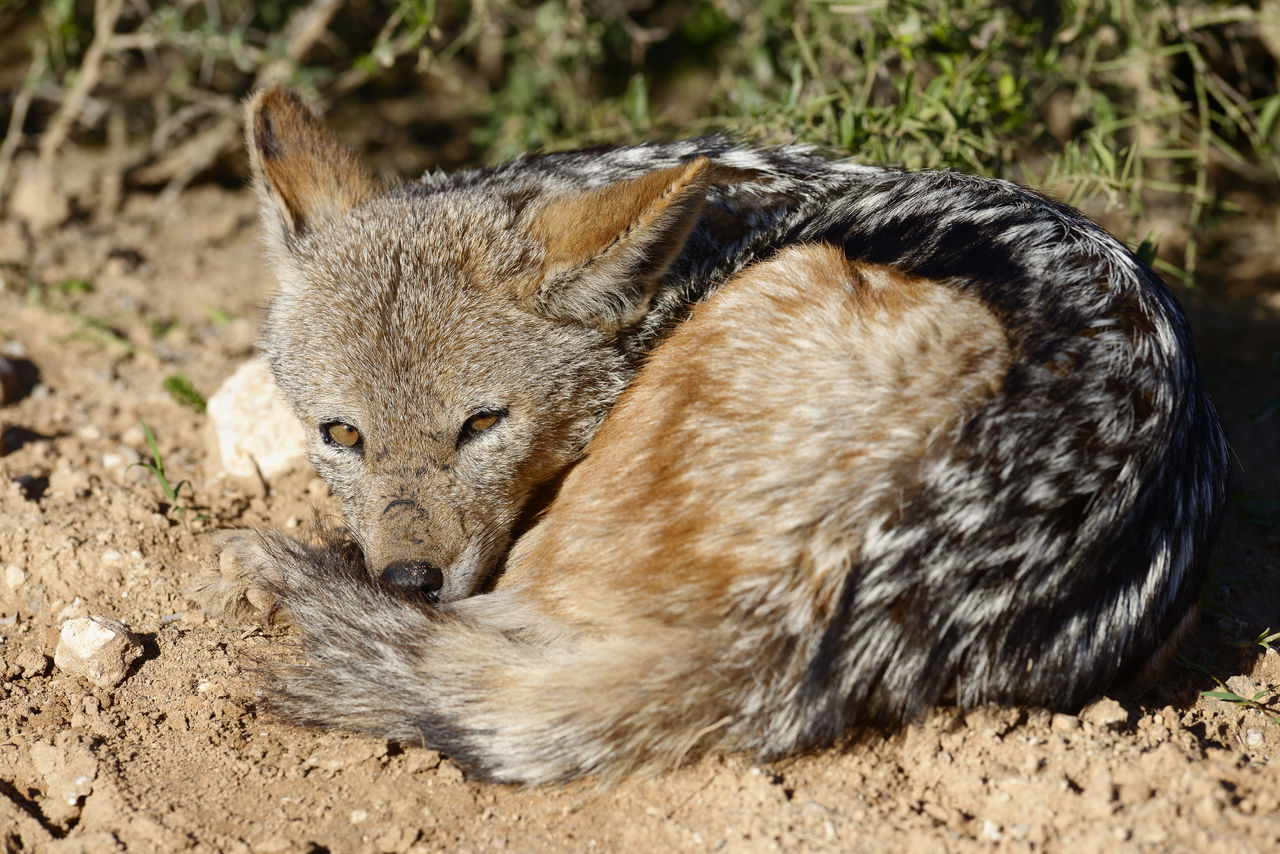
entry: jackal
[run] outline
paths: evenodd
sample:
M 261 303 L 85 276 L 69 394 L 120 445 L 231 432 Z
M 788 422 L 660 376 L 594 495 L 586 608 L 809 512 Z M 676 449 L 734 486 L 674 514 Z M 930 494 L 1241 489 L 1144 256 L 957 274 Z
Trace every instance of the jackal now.
M 1015 703 L 1071 708 L 1149 668 L 1192 618 L 1227 479 L 1226 441 L 1198 379 L 1185 319 L 1165 284 L 1118 242 L 1075 211 L 1015 184 L 945 172 L 910 172 L 831 161 L 800 147 L 748 150 L 722 138 L 524 157 L 508 164 L 384 187 L 290 91 L 274 87 L 248 104 L 248 142 L 271 256 L 280 280 L 262 340 L 280 385 L 311 437 L 310 458 L 341 500 L 355 549 L 270 535 L 233 537 L 227 548 L 249 583 L 269 586 L 304 638 L 302 662 L 274 667 L 274 702 L 296 721 L 355 728 L 444 750 L 483 779 L 535 782 L 662 768 L 714 748 L 774 756 L 829 742 L 854 725 L 895 725 L 936 704 Z

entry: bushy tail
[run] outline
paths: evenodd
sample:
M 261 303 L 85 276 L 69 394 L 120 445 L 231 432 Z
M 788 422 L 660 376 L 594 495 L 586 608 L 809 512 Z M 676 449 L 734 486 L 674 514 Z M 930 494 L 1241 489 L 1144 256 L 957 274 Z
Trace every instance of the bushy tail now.
M 438 609 L 407 600 L 372 580 L 359 560 L 327 546 L 313 546 L 276 534 L 265 534 L 260 542 L 276 576 L 274 592 L 303 637 L 300 663 L 269 662 L 271 705 L 287 718 L 302 724 L 357 729 L 398 741 L 424 744 L 444 752 L 480 779 L 541 784 L 595 774 L 607 779 L 627 772 L 668 770 L 711 749 L 762 752 L 775 739 L 760 724 L 771 719 L 776 730 L 794 697 L 763 690 L 755 714 L 743 717 L 743 688 L 768 679 L 780 650 L 758 649 L 741 656 L 742 637 L 729 637 L 723 629 L 699 632 L 654 626 L 647 631 L 625 621 L 607 634 L 538 634 L 540 619 L 514 591 L 502 591 Z

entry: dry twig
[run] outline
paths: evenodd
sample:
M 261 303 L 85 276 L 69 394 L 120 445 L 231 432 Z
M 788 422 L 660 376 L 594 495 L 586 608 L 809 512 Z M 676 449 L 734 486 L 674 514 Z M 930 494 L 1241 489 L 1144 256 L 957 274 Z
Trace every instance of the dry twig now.
M 157 163 L 152 164 L 131 176 L 135 182 L 153 183 L 165 179 L 166 184 L 158 200 L 158 210 L 164 210 L 196 176 L 213 164 L 218 158 L 238 144 L 240 132 L 240 107 L 231 99 L 226 99 L 217 111 L 222 114 L 213 125 L 171 151 Z M 285 29 L 285 57 L 263 65 L 255 77 L 254 88 L 277 82 L 285 77 L 291 65 L 300 61 L 316 42 L 322 38 L 330 22 L 344 0 L 313 0 L 307 6 L 293 15 Z
M 16 151 L 23 138 L 23 129 L 34 91 L 47 66 L 47 46 L 43 43 L 38 43 L 30 66 L 21 88 L 16 94 L 4 142 L 0 146 L 0 208 L 2 210 L 10 187 L 9 174 Z
M 39 164 L 42 169 L 51 169 L 58 151 L 66 140 L 79 116 L 86 97 L 96 86 L 101 76 L 102 61 L 111 42 L 123 5 L 123 0 L 95 0 L 94 25 L 94 36 L 84 55 L 75 83 L 68 92 L 46 131 L 41 138 L 39 148 Z

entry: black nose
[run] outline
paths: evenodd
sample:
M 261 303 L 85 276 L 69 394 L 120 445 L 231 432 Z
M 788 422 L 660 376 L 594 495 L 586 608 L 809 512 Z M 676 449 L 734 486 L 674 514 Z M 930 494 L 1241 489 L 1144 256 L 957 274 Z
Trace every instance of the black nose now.
M 382 581 L 409 593 L 418 593 L 425 596 L 431 601 L 435 601 L 443 584 L 443 575 L 441 569 L 426 561 L 400 561 L 387 566 L 381 574 Z

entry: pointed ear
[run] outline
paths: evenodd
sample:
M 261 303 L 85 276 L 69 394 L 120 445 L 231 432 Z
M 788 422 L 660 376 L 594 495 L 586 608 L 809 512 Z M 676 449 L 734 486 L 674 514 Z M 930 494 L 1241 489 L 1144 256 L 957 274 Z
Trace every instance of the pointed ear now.
M 643 317 L 661 279 L 682 249 L 704 206 L 710 178 L 711 162 L 702 157 L 684 165 L 657 171 L 596 190 L 553 200 L 529 213 L 529 232 L 546 244 L 546 259 L 542 276 L 529 282 L 520 292 L 543 314 L 595 326 L 622 328 Z
M 257 93 L 246 105 L 246 139 L 256 188 L 260 197 L 263 219 L 273 243 L 283 248 L 296 238 L 326 221 L 337 217 L 378 192 L 380 183 L 347 147 L 317 118 L 298 94 L 282 86 L 273 86 Z

